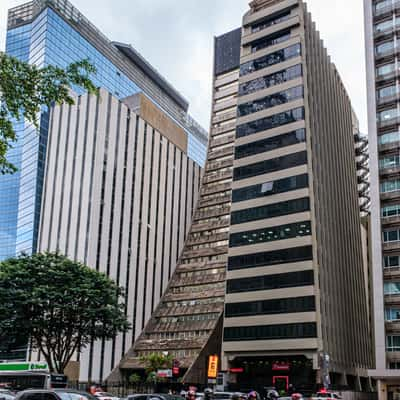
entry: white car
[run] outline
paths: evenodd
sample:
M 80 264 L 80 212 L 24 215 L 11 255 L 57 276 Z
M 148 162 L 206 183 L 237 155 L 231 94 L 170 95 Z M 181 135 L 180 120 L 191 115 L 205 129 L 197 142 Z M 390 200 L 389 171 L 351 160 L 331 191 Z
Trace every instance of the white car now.
M 97 392 L 93 395 L 96 397 L 100 400 L 121 400 L 117 397 L 112 395 L 112 394 L 105 392 Z

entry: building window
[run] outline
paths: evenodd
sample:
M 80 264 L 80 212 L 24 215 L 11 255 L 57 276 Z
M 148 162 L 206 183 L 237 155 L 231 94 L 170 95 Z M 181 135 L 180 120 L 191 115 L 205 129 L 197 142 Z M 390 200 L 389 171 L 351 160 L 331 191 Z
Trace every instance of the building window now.
M 240 224 L 247 222 L 255 221 L 265 219 L 272 218 L 280 216 L 294 214 L 304 212 L 310 210 L 310 202 L 308 196 L 303 198 L 290 200 L 258 207 L 253 207 L 248 209 L 235 211 L 231 213 L 231 225 Z
M 385 64 L 378 67 L 377 66 L 376 72 L 377 70 L 377 76 L 381 76 L 389 74 L 394 72 L 395 70 L 395 64 L 393 63 L 389 63 L 391 64 Z
M 389 86 L 382 88 L 377 91 L 377 95 L 378 99 L 386 98 L 389 97 L 393 97 L 397 95 L 397 90 L 395 85 L 391 86 Z
M 395 26 L 392 19 L 391 19 L 379 23 L 375 25 L 375 32 L 378 33 L 393 29 Z M 396 26 L 398 23 L 398 18 L 396 18 Z
M 241 96 L 245 95 L 261 90 L 289 81 L 302 76 L 302 67 L 301 63 L 296 65 L 272 74 L 262 77 L 240 84 L 239 89 L 239 95 Z
M 392 255 L 390 256 L 384 256 L 383 263 L 384 261 L 384 267 L 387 268 L 400 267 L 400 256 L 396 255 Z
M 283 314 L 305 312 L 310 312 L 315 311 L 315 296 L 308 296 L 306 297 L 302 297 L 278 299 L 256 301 L 241 303 L 228 303 L 225 307 L 225 317 L 227 318 L 243 316 L 264 315 Z
M 389 41 L 375 46 L 376 53 L 378 56 L 385 53 L 394 51 L 394 43 L 393 41 Z
M 400 308 L 389 307 L 391 308 L 385 308 L 385 320 L 388 321 L 399 321 L 400 319 Z
M 392 0 L 382 0 L 384 1 L 380 1 L 376 3 L 375 4 L 375 11 L 379 11 L 387 7 L 390 7 L 392 4 Z
M 400 362 L 390 362 L 389 365 L 389 369 L 400 369 Z
M 392 242 L 396 242 L 400 240 L 400 230 L 398 229 L 394 229 L 396 230 L 392 230 L 384 231 L 383 234 L 383 240 L 385 243 Z
M 293 339 L 304 338 L 313 338 L 317 337 L 316 323 L 298 323 L 296 324 L 290 324 L 258 326 L 232 327 L 228 327 L 224 329 L 224 341 L 238 341 L 261 340 Z
M 384 157 L 379 160 L 379 165 L 381 169 L 391 168 L 395 168 L 400 166 L 400 155 L 395 155 L 397 154 L 393 155 L 392 155 Z
M 395 352 L 400 351 L 400 336 L 394 335 L 388 335 L 386 338 L 386 351 L 390 352 L 397 351 Z
M 232 257 L 228 257 L 228 270 L 237 270 L 258 267 L 297 262 L 311 260 L 313 259 L 312 250 L 312 246 L 305 246 L 301 247 L 298 247 L 286 249 L 251 254 Z
M 282 170 L 298 166 L 307 164 L 307 152 L 303 151 L 272 159 L 253 164 L 235 168 L 233 176 L 234 181 L 245 179 L 251 177 L 273 172 Z
M 386 206 L 381 208 L 382 217 L 386 217 L 399 216 L 400 214 L 400 205 L 389 205 L 391 206 Z
M 291 14 L 290 10 L 279 14 L 272 17 L 269 17 L 253 25 L 252 25 L 251 29 L 253 34 L 273 25 L 283 22 L 289 19 Z
M 304 120 L 304 107 L 300 107 L 295 109 L 290 110 L 264 118 L 237 126 L 236 137 L 238 138 L 254 134 L 258 132 L 264 131 L 295 122 L 299 121 Z
M 290 39 L 290 29 L 286 29 L 285 31 L 281 32 L 275 33 L 266 37 L 264 37 L 252 43 L 251 50 L 252 53 L 256 52 L 267 47 L 281 43 Z
M 306 236 L 311 235 L 311 221 L 304 221 L 306 222 L 301 222 L 284 225 L 275 227 L 271 227 L 250 231 L 231 234 L 229 243 L 230 247 L 234 247 L 250 245 L 274 241 Z
M 303 174 L 301 175 L 285 178 L 279 180 L 267 182 L 260 184 L 238 189 L 232 191 L 232 201 L 237 202 L 249 200 L 261 197 L 273 195 L 286 192 L 309 187 L 308 186 L 308 174 Z M 400 187 L 400 180 L 399 182 L 399 189 Z
M 396 131 L 394 132 L 386 133 L 378 137 L 378 142 L 381 146 L 382 145 L 395 142 L 400 141 L 400 132 Z
M 243 64 L 240 67 L 240 76 L 243 76 L 265 68 L 269 66 L 277 64 L 301 55 L 301 47 L 300 43 L 298 43 L 264 56 L 256 59 Z
M 247 278 L 233 279 L 227 281 L 227 293 L 237 293 L 264 290 L 269 290 L 294 287 L 308 286 L 314 284 L 314 275 L 313 270 L 309 270 L 305 271 L 301 271 L 279 274 L 259 276 Z
M 290 88 L 284 91 L 278 92 L 253 101 L 241 104 L 238 105 L 238 117 L 241 117 L 283 104 L 302 98 L 303 98 L 303 86 L 298 86 L 296 87 Z
M 378 121 L 381 122 L 385 122 L 398 117 L 399 114 L 397 108 L 393 108 L 395 109 L 389 109 L 378 113 Z
M 385 283 L 384 284 L 384 294 L 387 295 L 396 295 L 400 294 L 400 282 L 387 282 Z
M 400 180 L 390 180 L 386 181 L 383 181 L 380 186 L 380 189 L 381 193 L 386 193 L 400 190 Z

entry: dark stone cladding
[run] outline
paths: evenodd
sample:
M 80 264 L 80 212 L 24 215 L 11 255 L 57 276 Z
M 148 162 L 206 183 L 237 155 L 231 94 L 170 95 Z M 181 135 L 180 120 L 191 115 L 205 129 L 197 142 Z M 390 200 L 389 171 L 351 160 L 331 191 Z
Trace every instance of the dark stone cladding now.
M 222 35 L 215 38 L 215 61 L 214 59 L 215 67 L 215 74 L 218 75 L 223 74 L 235 69 L 239 68 L 240 64 L 241 36 L 241 28 L 239 28 Z

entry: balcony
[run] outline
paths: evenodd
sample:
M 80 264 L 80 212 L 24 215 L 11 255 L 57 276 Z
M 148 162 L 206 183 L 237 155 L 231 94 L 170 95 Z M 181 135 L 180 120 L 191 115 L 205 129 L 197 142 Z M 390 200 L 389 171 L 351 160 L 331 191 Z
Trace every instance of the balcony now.
M 233 157 L 225 160 L 212 162 L 207 163 L 206 168 L 206 172 L 211 171 L 233 166 Z
M 195 221 L 199 220 L 212 218 L 215 217 L 220 217 L 224 215 L 229 215 L 231 207 L 229 206 L 213 209 L 205 211 L 197 211 L 195 214 L 194 219 Z
M 386 176 L 395 175 L 399 175 L 400 173 L 400 166 L 392 166 L 394 167 L 384 168 L 380 169 L 379 172 L 381 177 Z
M 222 233 L 209 235 L 205 235 L 198 238 L 190 238 L 186 243 L 187 246 L 193 245 L 207 243 L 211 243 L 226 240 L 230 239 L 229 238 L 229 234 L 228 232 L 224 232 Z
M 386 355 L 388 362 L 396 362 L 400 361 L 400 351 L 386 351 Z
M 398 216 L 394 216 L 382 217 L 381 220 L 381 224 L 384 226 L 396 225 L 400 225 L 400 216 L 396 215 Z
M 205 273 L 200 276 L 193 276 L 185 278 L 180 278 L 178 277 L 173 279 L 170 284 L 171 287 L 176 287 L 205 284 L 210 284 L 220 282 L 225 282 L 226 273 L 224 272 L 216 274 L 210 274 L 208 270 L 203 272 Z
M 381 121 L 377 121 L 377 125 L 379 129 L 387 128 L 390 127 L 395 126 L 400 124 L 400 119 L 399 117 L 395 117 L 387 120 Z
M 388 152 L 391 150 L 399 150 L 400 148 L 400 141 L 393 141 L 393 142 L 381 144 L 378 145 L 378 149 L 380 153 Z
M 218 135 L 227 132 L 232 131 L 236 129 L 236 118 L 233 122 L 225 124 L 225 125 L 218 127 L 212 129 L 212 136 Z
M 384 299 L 385 306 L 386 305 L 400 305 L 400 294 L 385 294 Z
M 195 250 L 188 250 L 183 252 L 181 256 L 181 259 L 188 259 L 192 258 L 205 257 L 214 256 L 222 254 L 227 254 L 228 252 L 228 246 L 218 246 L 220 247 L 207 248 Z
M 209 152 L 208 156 L 208 160 L 212 160 L 217 158 L 226 156 L 231 155 L 233 155 L 234 151 L 234 147 L 233 145 L 219 150 L 213 150 Z
M 205 184 L 215 182 L 222 180 L 231 179 L 232 177 L 232 169 L 229 169 L 231 170 L 221 172 L 217 170 L 216 172 L 209 172 L 203 179 L 203 184 Z
M 191 232 L 203 232 L 208 230 L 212 230 L 218 228 L 224 228 L 228 226 L 229 226 L 229 218 L 228 216 L 224 218 L 219 218 L 209 222 L 203 222 L 200 220 L 196 222 L 193 223 L 191 230 Z
M 400 321 L 386 321 L 385 324 L 386 332 L 395 333 L 400 333 Z
M 235 110 L 224 113 L 220 115 L 216 116 L 213 117 L 212 122 L 216 124 L 217 123 L 223 122 L 232 119 L 236 119 L 237 115 L 237 113 L 236 108 Z
M 222 138 L 218 138 L 218 135 L 216 139 L 211 139 L 210 144 L 210 148 L 212 149 L 219 146 L 226 144 L 234 143 L 235 139 L 235 135 L 233 133 L 232 135 L 226 136 Z
M 225 287 L 217 288 L 219 287 L 211 289 L 207 289 L 207 291 L 197 292 L 189 292 L 175 293 L 167 292 L 164 298 L 164 301 L 169 301 L 192 300 L 196 300 L 208 298 L 213 297 L 220 297 L 225 296 Z
M 220 192 L 223 192 L 231 189 L 231 182 L 227 182 L 227 183 L 220 184 L 218 185 L 214 185 L 210 187 L 203 187 L 201 191 L 201 196 L 206 195 L 212 194 Z
M 387 96 L 380 98 L 378 98 L 376 102 L 378 106 L 393 104 L 399 101 L 399 93 L 394 94 L 396 95 L 391 96 Z
M 386 201 L 398 199 L 400 198 L 400 191 L 393 191 L 389 192 L 381 193 L 380 196 L 381 201 Z
M 225 203 L 231 202 L 231 194 L 223 196 L 217 195 L 215 197 L 207 199 L 208 200 L 200 200 L 199 205 L 201 207 L 206 207 L 214 205 L 217 205 Z
M 389 280 L 400 278 L 400 267 L 388 267 L 383 269 L 384 277 L 385 281 L 391 281 Z M 400 321 L 399 322 L 400 324 Z

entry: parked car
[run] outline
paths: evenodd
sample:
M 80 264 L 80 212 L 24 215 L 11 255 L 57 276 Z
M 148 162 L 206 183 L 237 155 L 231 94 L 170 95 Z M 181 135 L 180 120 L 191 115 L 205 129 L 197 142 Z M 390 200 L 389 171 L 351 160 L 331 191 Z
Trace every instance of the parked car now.
M 70 389 L 55 389 L 54 392 L 58 394 L 61 398 L 63 400 L 98 400 L 97 397 L 96 397 L 91 394 L 87 392 Z
M 16 394 L 12 391 L 8 389 L 0 389 L 0 400 L 14 400 L 16 396 Z
M 311 400 L 330 400 L 328 399 L 335 400 L 341 400 L 342 398 L 341 396 L 335 393 L 326 391 L 321 391 L 323 392 L 318 392 L 317 394 L 312 396 Z
M 107 392 L 99 392 L 101 391 L 94 393 L 94 396 L 99 400 L 120 400 L 119 398 Z
M 154 393 L 156 394 L 138 394 L 128 395 L 125 400 L 184 400 L 184 398 L 183 397 L 178 395 L 162 394 Z
M 62 400 L 61 396 L 54 391 L 55 390 L 35 389 L 31 389 L 33 390 L 26 390 L 19 392 L 15 398 L 15 400 Z

